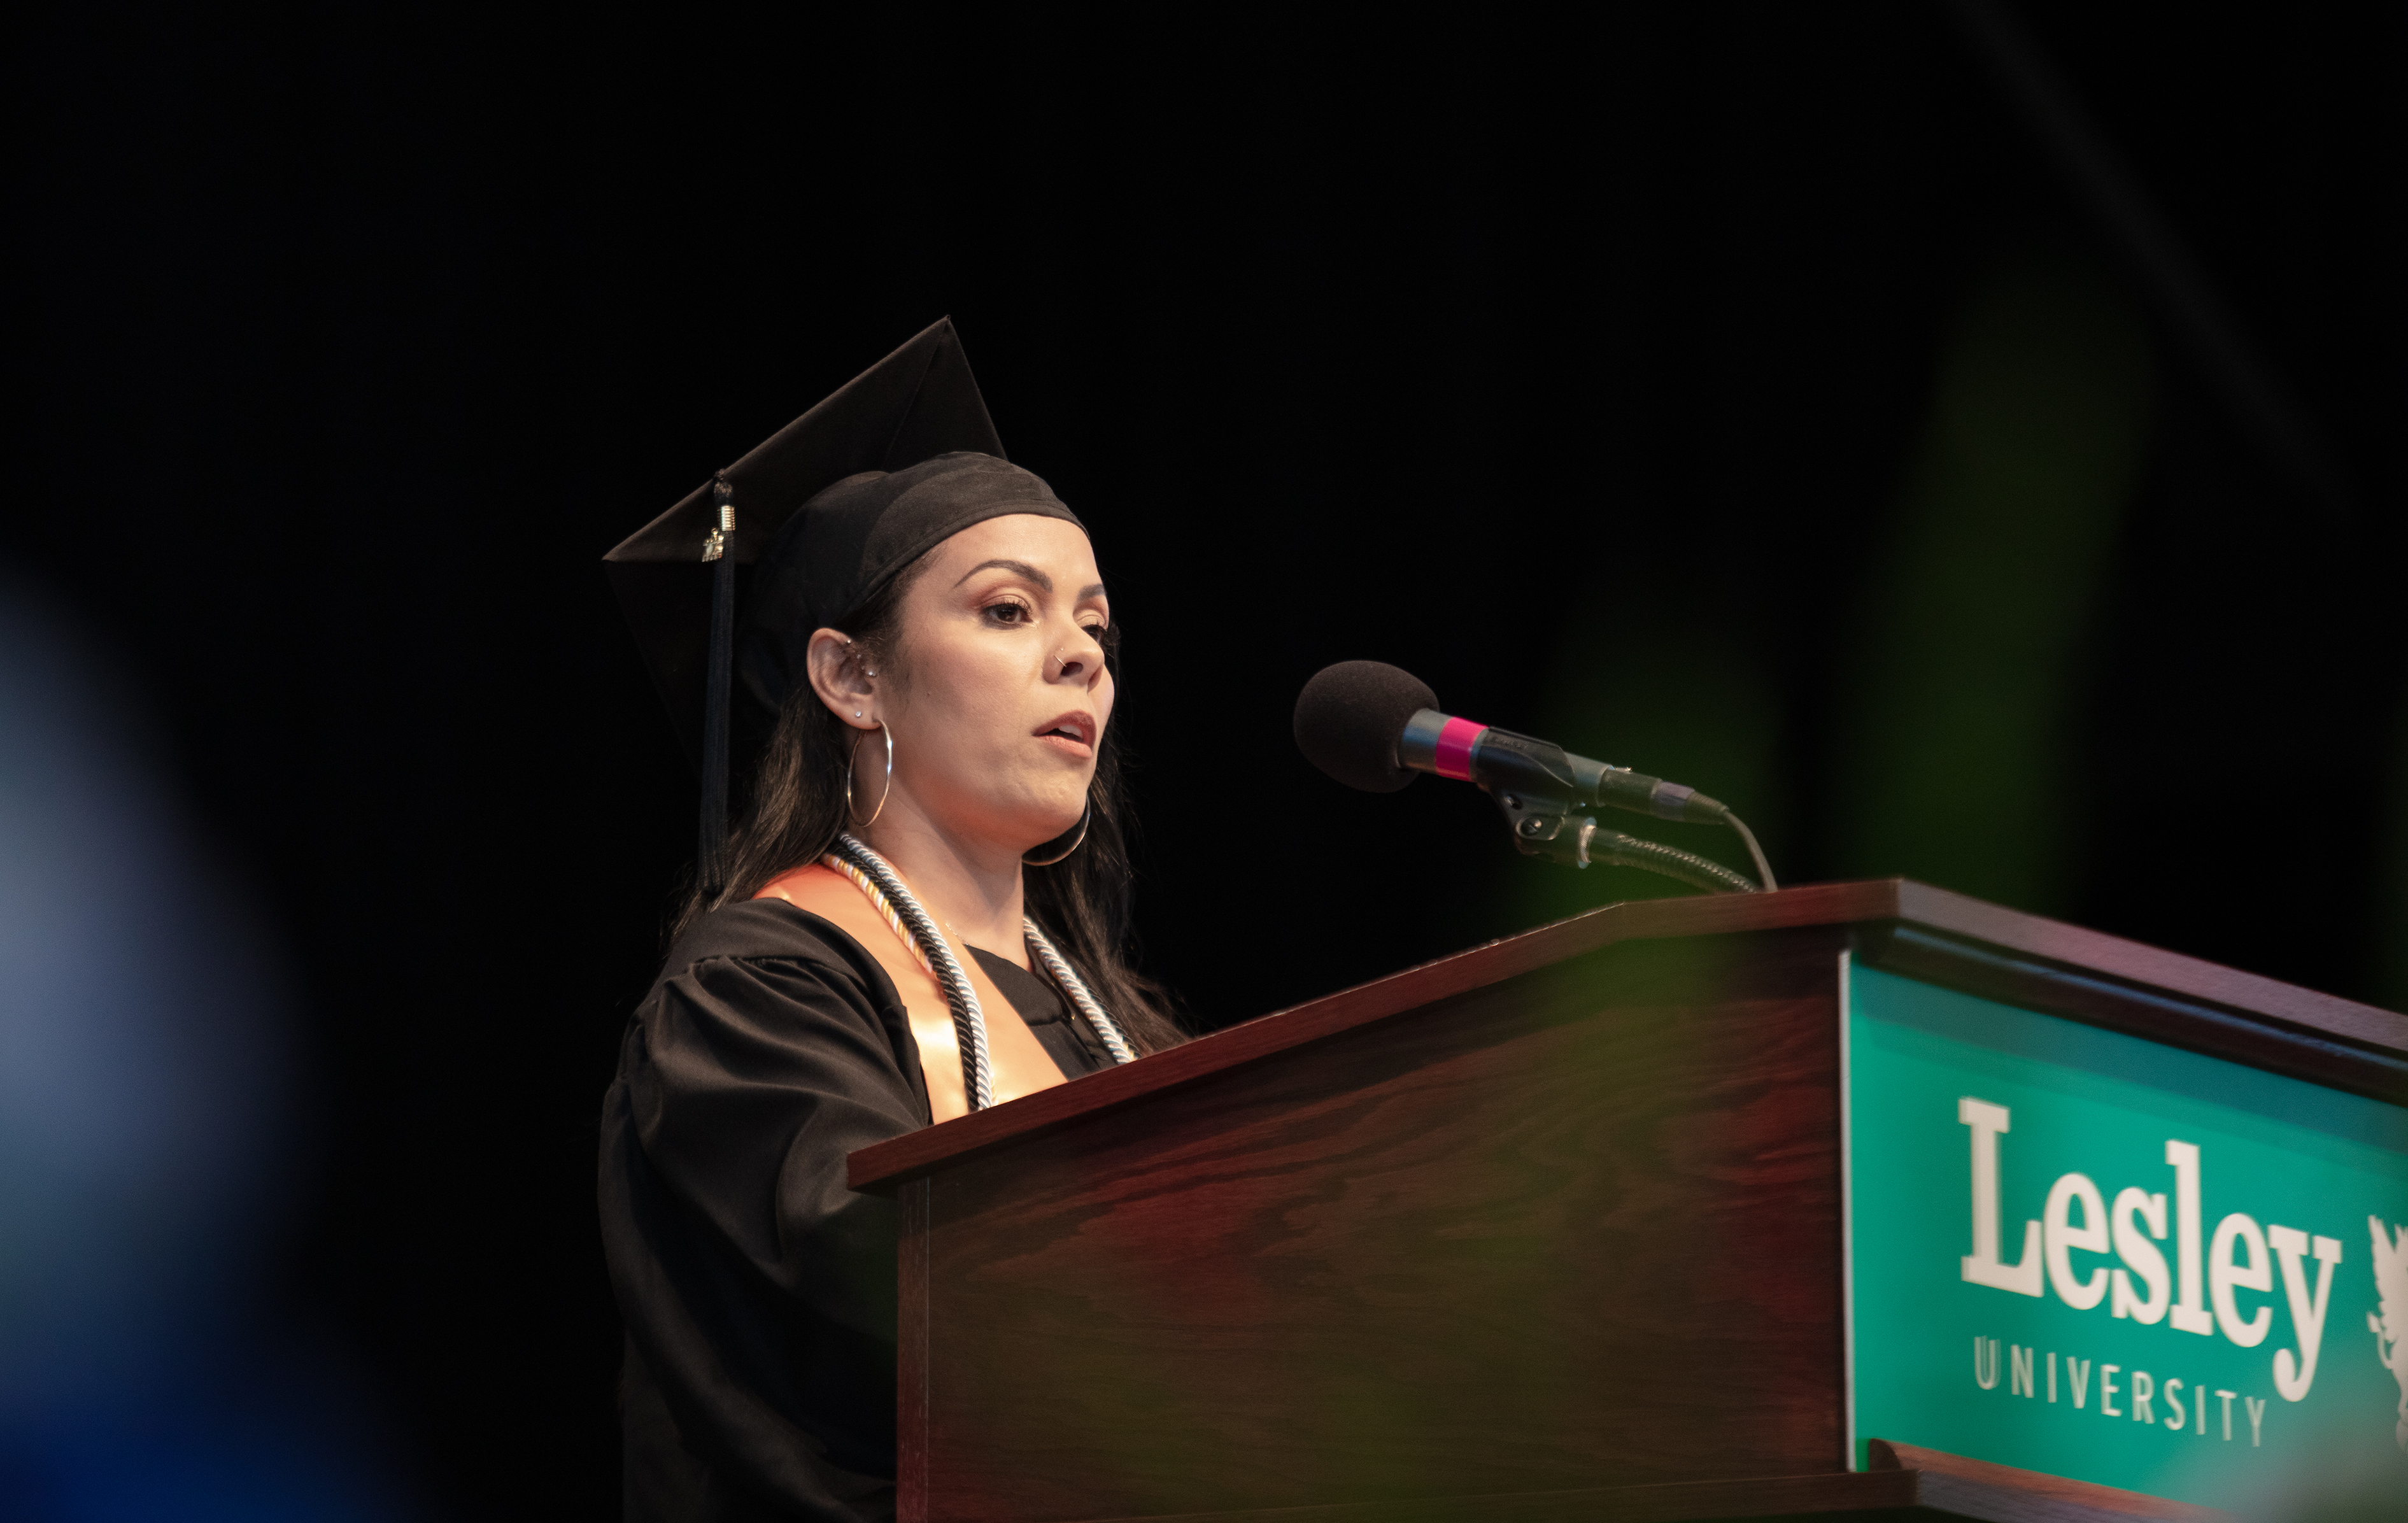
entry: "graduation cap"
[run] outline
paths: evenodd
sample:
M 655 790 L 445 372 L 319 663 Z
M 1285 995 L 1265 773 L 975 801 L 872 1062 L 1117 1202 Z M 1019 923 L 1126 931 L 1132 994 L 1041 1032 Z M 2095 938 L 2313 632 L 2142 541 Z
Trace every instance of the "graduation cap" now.
M 707 887 L 719 884 L 726 833 L 739 566 L 748 571 L 746 692 L 772 711 L 800 663 L 793 656 L 812 630 L 844 616 L 926 550 L 972 522 L 1011 511 L 1076 519 L 1036 476 L 1008 464 L 950 319 L 939 320 L 677 503 L 605 555 L 605 568 L 675 727 L 702 776 L 699 876 Z

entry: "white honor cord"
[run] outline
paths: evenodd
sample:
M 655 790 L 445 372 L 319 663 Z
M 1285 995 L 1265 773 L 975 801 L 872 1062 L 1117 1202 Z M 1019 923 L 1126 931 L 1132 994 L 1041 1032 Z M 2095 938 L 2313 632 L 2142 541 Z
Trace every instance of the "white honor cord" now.
M 992 1068 L 983 1013 L 972 984 L 936 924 L 883 857 L 847 832 L 838 836 L 840 854 L 831 853 L 823 861 L 853 881 L 939 984 L 954 1023 L 969 1109 L 975 1112 L 994 1105 Z M 1030 919 L 1023 919 L 1030 951 L 1096 1031 L 1117 1064 L 1132 1061 L 1137 1055 L 1076 972 Z

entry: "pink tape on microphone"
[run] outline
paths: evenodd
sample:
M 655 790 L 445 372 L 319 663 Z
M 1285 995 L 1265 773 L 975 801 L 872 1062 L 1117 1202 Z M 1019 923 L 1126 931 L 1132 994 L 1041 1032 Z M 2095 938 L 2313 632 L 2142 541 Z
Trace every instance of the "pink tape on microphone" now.
M 1473 747 L 1488 726 L 1456 717 L 1449 717 L 1436 740 L 1434 750 L 1434 767 L 1439 775 L 1452 779 L 1468 781 L 1471 779 L 1470 759 Z

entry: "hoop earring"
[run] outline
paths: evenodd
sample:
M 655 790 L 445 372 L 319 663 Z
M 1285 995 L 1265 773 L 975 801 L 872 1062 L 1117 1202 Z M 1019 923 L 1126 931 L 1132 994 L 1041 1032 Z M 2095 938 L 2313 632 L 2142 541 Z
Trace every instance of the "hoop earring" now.
M 1092 799 L 1083 810 L 1077 836 L 1067 848 L 1054 856 L 1039 860 L 1025 855 L 1021 860 L 1026 866 L 1049 866 L 1061 862 L 1076 852 L 1082 843 L 1087 830 L 1092 812 Z
M 857 755 L 858 736 L 848 757 L 846 791 L 848 819 L 855 821 L 858 828 L 866 828 L 879 817 L 891 791 L 894 748 L 891 728 L 882 724 L 880 729 L 885 740 L 886 761 L 884 782 L 878 806 L 867 820 L 859 820 L 854 797 L 854 760 Z

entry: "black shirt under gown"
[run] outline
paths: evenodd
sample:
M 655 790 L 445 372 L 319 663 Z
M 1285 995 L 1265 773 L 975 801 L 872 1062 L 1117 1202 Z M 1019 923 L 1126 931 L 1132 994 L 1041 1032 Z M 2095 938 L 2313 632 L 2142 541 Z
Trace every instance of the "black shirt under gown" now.
M 917 1048 L 897 990 L 880 964 L 841 929 L 779 898 L 726 906 L 681 935 L 627 1031 L 602 1117 L 598 1199 L 606 1259 L 627 1333 L 622 1388 L 628 1523 L 736 1523 L 742 1519 L 889 1519 L 894 1512 L 896 1221 L 894 1202 L 847 1188 L 844 1159 L 852 1151 L 931 1124 Z M 1111 1064 L 1088 1023 L 1069 1012 L 1049 981 L 976 948 L 981 965 L 1068 1078 Z

